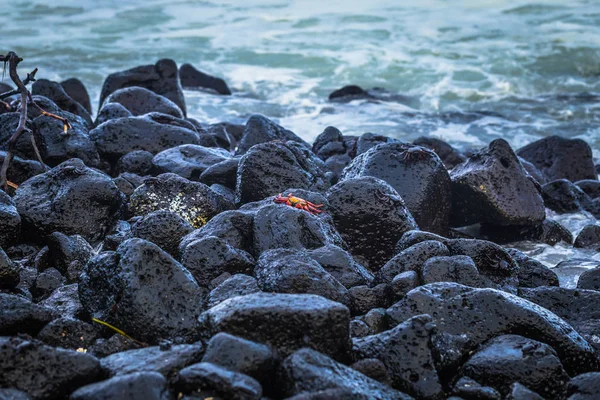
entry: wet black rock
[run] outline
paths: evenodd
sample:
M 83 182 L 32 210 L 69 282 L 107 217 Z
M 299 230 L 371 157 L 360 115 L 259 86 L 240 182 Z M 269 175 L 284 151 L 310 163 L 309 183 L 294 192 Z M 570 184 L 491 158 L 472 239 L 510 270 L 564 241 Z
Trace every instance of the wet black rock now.
M 309 145 L 299 137 L 291 131 L 286 129 L 261 115 L 252 115 L 247 122 L 242 136 L 239 142 L 236 153 L 238 155 L 246 153 L 251 147 L 258 144 L 276 141 L 291 141 L 298 142 L 308 149 L 310 149 Z
M 205 362 L 201 362 L 187 367 L 180 371 L 175 387 L 178 392 L 185 393 L 200 392 L 214 394 L 218 398 L 237 400 L 257 400 L 261 399 L 262 393 L 262 387 L 255 379 L 238 372 L 234 372 L 211 363 Z
M 63 123 L 51 117 L 42 115 L 34 119 L 31 125 L 43 160 L 48 165 L 53 167 L 72 158 L 80 158 L 88 167 L 96 167 L 100 165 L 100 158 L 94 142 L 89 135 L 89 128 L 76 119 L 75 120 L 74 115 L 63 111 L 62 116 L 68 119 L 72 127 L 65 134 Z M 30 153 L 29 158 L 35 159 L 34 153 Z
M 423 265 L 421 272 L 423 284 L 438 282 L 454 282 L 473 287 L 487 287 L 485 279 L 480 276 L 477 268 L 474 262 L 470 257 L 462 255 L 456 256 L 445 256 L 429 258 Z
M 237 172 L 240 159 L 236 157 L 237 158 L 229 158 L 211 165 L 206 168 L 201 174 L 199 180 L 207 185 L 218 184 L 224 185 L 228 188 L 235 190 L 237 178 Z
M 369 326 L 365 322 L 358 318 L 355 318 L 350 321 L 349 329 L 350 327 L 350 334 L 351 338 L 361 338 L 367 336 L 371 334 Z
M 398 300 L 402 298 L 409 292 L 416 287 L 420 286 L 420 279 L 418 274 L 415 270 L 411 270 L 397 274 L 389 285 L 392 292 L 395 300 Z
M 287 188 L 298 188 L 318 192 L 322 192 L 329 188 L 329 182 L 326 177 L 323 163 L 307 148 L 292 142 L 280 142 L 259 144 L 248 150 L 240 160 L 237 172 L 236 199 L 237 203 L 246 203 L 261 200 L 267 197 L 276 195 Z
M 34 399 L 43 399 L 62 398 L 66 396 L 76 388 L 102 379 L 102 370 L 97 359 L 90 355 L 69 350 L 47 346 L 38 341 L 31 341 L 14 337 L 0 337 L 0 386 L 15 388 L 25 392 Z
M 34 176 L 45 172 L 45 170 L 37 160 L 24 159 L 18 156 L 14 156 L 7 171 L 8 180 L 18 185 L 19 185 L 28 179 Z M 2 164 L 6 155 L 6 151 L 0 151 L 0 164 Z
M 86 311 L 95 317 L 119 327 L 138 340 L 156 343 L 161 339 L 175 339 L 180 337 L 186 340 L 194 340 L 198 335 L 197 317 L 203 309 L 204 292 L 185 268 L 156 245 L 141 239 L 128 239 L 120 245 L 116 252 L 105 252 L 93 257 L 87 265 L 81 277 L 79 288 L 80 299 Z
M 272 381 L 274 370 L 276 363 L 276 356 L 268 346 L 225 333 L 218 333 L 209 340 L 202 362 L 209 362 L 227 369 L 245 374 L 254 378 L 263 384 Z
M 546 207 L 558 213 L 567 213 L 584 211 L 588 211 L 596 216 L 600 216 L 600 207 L 581 189 L 566 179 L 559 179 L 543 185 L 543 198 Z
M 376 146 L 356 157 L 341 175 L 340 181 L 365 176 L 371 176 L 384 180 L 394 188 L 402 198 L 421 230 L 444 234 L 447 230 L 451 204 L 450 178 L 442 162 L 434 152 L 424 147 L 401 143 L 390 143 Z
M 99 400 L 106 399 L 153 400 L 170 400 L 171 396 L 168 390 L 167 380 L 160 374 L 156 372 L 139 372 L 114 377 L 110 379 L 85 386 L 80 388 L 71 394 L 70 400 Z
M 200 137 L 197 131 L 190 125 L 184 125 L 176 118 L 162 114 L 157 114 L 166 118 L 160 119 L 155 116 L 147 114 L 139 117 L 126 117 L 108 120 L 90 131 L 89 135 L 95 144 L 99 153 L 105 158 L 112 162 L 116 162 L 119 158 L 132 151 L 143 150 L 156 154 L 164 150 L 183 144 L 199 144 Z
M 42 272 L 37 275 L 35 282 L 31 290 L 35 300 L 39 301 L 47 297 L 56 289 L 64 285 L 66 280 L 59 271 L 54 268 L 48 268 Z
M 179 80 L 179 74 L 177 66 L 173 60 L 167 59 L 161 59 L 154 65 L 148 65 L 140 66 L 127 70 L 111 74 L 105 79 L 100 96 L 100 104 L 104 103 L 105 98 L 117 90 L 122 88 L 136 86 L 143 87 L 163 96 L 172 101 L 186 114 L 186 107 L 183 92 Z
M 24 231 L 41 239 L 45 235 L 58 231 L 68 235 L 78 234 L 90 241 L 100 240 L 116 221 L 118 212 L 123 202 L 123 196 L 109 177 L 99 172 L 86 167 L 80 159 L 74 159 L 63 163 L 49 171 L 24 182 L 17 190 L 14 199 L 23 222 Z
M 373 98 L 367 91 L 356 85 L 347 85 L 330 93 L 329 97 L 328 97 L 330 101 L 347 102 L 354 100 L 361 99 L 366 99 Z
M 535 225 L 545 219 L 544 203 L 536 185 L 522 166 L 508 143 L 502 139 L 496 139 L 490 143 L 488 147 L 472 156 L 464 163 L 454 168 L 450 174 L 452 181 L 452 209 L 451 222 L 452 226 L 463 226 L 481 222 L 485 222 L 500 225 Z
M 312 151 L 321 159 L 325 161 L 330 157 L 334 155 L 343 154 L 347 153 L 347 147 L 342 134 L 336 127 L 328 126 L 315 140 L 312 146 Z
M 52 321 L 43 328 L 38 335 L 37 338 L 50 346 L 66 348 L 75 350 L 79 349 L 83 349 L 87 350 L 95 341 L 99 336 L 99 329 L 89 323 L 68 317 L 61 317 Z
M 243 250 L 234 247 L 221 238 L 214 236 L 207 236 L 189 243 L 181 254 L 181 261 L 184 266 L 194 277 L 200 286 L 208 286 L 211 281 L 226 272 L 231 274 L 242 273 L 247 275 L 251 274 L 255 264 L 254 258 L 249 254 Z
M 62 317 L 75 318 L 85 318 L 85 312 L 79 299 L 78 288 L 78 284 L 71 284 L 62 286 L 53 291 L 48 297 L 39 303 L 40 306 L 44 306 L 52 310 Z
M 139 346 L 133 340 L 129 339 L 124 336 L 115 333 L 107 339 L 101 338 L 97 339 L 96 341 L 88 350 L 89 353 L 99 358 L 103 358 L 116 353 L 123 352 L 139 348 Z
M 148 151 L 142 150 L 137 150 L 126 154 L 118 160 L 116 168 L 117 168 L 117 172 L 127 172 L 136 174 L 141 176 L 148 175 L 151 171 L 153 165 L 152 162 L 154 155 Z
M 13 289 L 19 284 L 20 280 L 19 268 L 6 254 L 0 246 L 0 289 Z
M 523 167 L 532 178 L 540 184 L 545 184 L 547 181 L 546 177 L 542 175 L 542 174 L 537 168 L 537 167 L 528 161 L 520 157 L 518 157 L 520 162 Z
M 119 352 L 101 359 L 102 368 L 106 370 L 110 376 L 120 376 L 133 373 L 144 372 L 157 372 L 161 374 L 170 381 L 174 381 L 179 371 L 188 366 L 200 362 L 204 353 L 204 348 L 200 342 L 192 344 L 173 345 L 165 349 L 155 346 Z
M 426 315 L 420 315 L 409 319 L 390 330 L 374 335 L 359 339 L 354 339 L 353 354 L 357 359 L 368 358 L 376 358 L 381 360 L 386 367 L 394 388 L 408 393 L 418 398 L 429 399 L 443 398 L 443 390 L 435 366 L 434 359 L 432 354 L 431 337 L 435 331 L 435 327 L 430 316 Z
M 282 204 L 269 204 L 258 211 L 254 219 L 253 232 L 254 254 L 258 255 L 267 250 L 281 248 L 308 249 L 315 249 L 329 244 L 341 246 L 343 241 L 331 222 L 330 218 L 313 215 L 305 211 Z
M 529 389 L 518 382 L 512 384 L 509 392 L 505 399 L 508 400 L 543 400 L 545 399 L 538 394 Z
M 413 398 L 386 385 L 368 377 L 353 369 L 337 362 L 323 354 L 311 349 L 306 348 L 296 351 L 284 360 L 281 367 L 282 373 L 281 384 L 284 396 L 293 396 L 305 392 L 314 392 L 337 389 L 338 391 L 332 392 L 330 397 L 305 397 L 309 399 L 342 399 L 409 400 Z M 299 395 L 293 399 L 305 399 Z
M 138 116 L 153 112 L 158 112 L 164 114 L 171 115 L 178 118 L 183 118 L 184 116 L 179 106 L 169 99 L 143 87 L 134 86 L 116 90 L 105 99 L 105 103 L 118 103 L 125 107 L 133 116 Z
M 228 159 L 230 154 L 222 149 L 210 148 L 192 144 L 187 144 L 164 150 L 154 157 L 152 162 L 156 173 L 164 173 L 169 172 L 177 174 L 187 179 L 197 181 L 199 180 L 202 173 L 207 169 L 212 166 Z
M 33 84 L 31 88 L 31 93 L 34 95 L 40 95 L 48 98 L 54 102 L 60 108 L 73 114 L 81 116 L 87 122 L 88 126 L 92 126 L 93 124 L 92 118 L 89 111 L 81 104 L 69 95 L 61 84 L 45 79 L 37 79 Z
M 309 256 L 317 261 L 322 267 L 338 281 L 347 288 L 359 285 L 369 285 L 373 279 L 373 273 L 355 261 L 350 253 L 339 247 L 329 243 L 328 245 L 308 251 Z
M 235 274 L 222 282 L 209 293 L 207 304 L 207 308 L 211 308 L 225 300 L 232 297 L 245 295 L 260 292 L 256 278 L 243 274 Z
M 406 144 L 400 140 L 388 137 L 388 136 L 375 134 L 373 133 L 367 132 L 358 137 L 356 143 L 356 147 L 355 154 L 353 154 L 353 158 L 364 153 L 380 144 L 387 144 L 391 143 Z
M 519 267 L 518 275 L 519 287 L 524 288 L 533 288 L 543 286 L 559 286 L 559 282 L 558 277 L 554 271 L 540 262 L 515 249 L 509 248 L 506 250 Z
M 295 293 L 300 294 L 305 293 L 318 295 L 343 304 L 352 309 L 351 299 L 347 289 L 343 285 L 327 272 L 323 268 L 319 263 L 310 257 L 307 253 L 293 249 L 280 248 L 263 252 L 257 262 L 254 274 L 257 279 L 259 288 L 264 292 L 287 293 Z
M 0 189 L 0 247 L 6 247 L 17 242 L 19 240 L 21 231 L 21 217 L 18 212 L 15 203 L 11 197 Z
M 142 216 L 161 209 L 169 210 L 176 213 L 195 228 L 203 226 L 214 216 L 231 207 L 231 206 L 224 198 L 213 191 L 207 186 L 198 182 L 193 182 L 172 173 L 166 173 L 154 178 L 146 179 L 144 184 L 138 187 L 131 196 L 129 205 L 131 214 L 138 216 Z
M 376 380 L 389 386 L 391 386 L 391 380 L 388 373 L 387 369 L 384 363 L 380 360 L 376 358 L 367 358 L 354 362 L 350 367 L 372 379 Z
M 303 347 L 310 347 L 339 360 L 347 360 L 351 346 L 348 329 L 351 314 L 346 306 L 319 296 L 306 294 L 290 294 L 256 293 L 240 297 L 231 298 L 204 312 L 199 318 L 204 336 L 210 337 L 219 332 L 226 332 L 250 340 L 270 345 L 277 349 L 284 357 Z
M 572 378 L 568 384 L 565 397 L 569 400 L 594 400 L 600 392 L 600 372 L 592 372 L 579 375 Z
M 547 219 L 536 225 L 522 226 L 513 225 L 509 226 L 504 226 L 488 224 L 481 224 L 479 231 L 478 236 L 484 239 L 492 241 L 499 244 L 503 244 L 520 241 L 532 241 L 549 244 L 553 247 L 556 243 L 564 242 L 569 245 L 573 243 L 573 236 L 570 231 L 555 220 Z
M 108 121 L 121 118 L 130 117 L 134 116 L 124 106 L 118 103 L 106 103 L 99 111 L 94 125 L 98 126 Z
M 574 243 L 574 247 L 581 248 L 592 249 L 596 251 L 600 251 L 600 226 L 596 225 L 586 225 L 583 229 L 578 235 Z
M 178 247 L 180 242 L 183 237 L 193 231 L 193 227 L 186 221 L 177 214 L 168 210 L 162 209 L 150 213 L 144 216 L 133 224 L 131 228 L 131 235 L 151 242 L 157 245 L 165 251 L 175 257 L 178 255 Z
M 0 389 L 0 399 L 5 400 L 31 400 L 31 397 L 26 393 L 22 391 L 15 389 Z M 0 92 L 2 91 L 1 89 Z
M 0 114 L 0 149 L 5 151 L 8 150 L 8 144 L 9 140 L 14 133 L 19 123 L 20 115 L 18 112 L 7 112 L 9 113 Z M 15 155 L 24 158 L 24 159 L 35 158 L 31 145 L 29 134 L 22 134 L 16 142 L 15 145 Z M 26 126 L 30 128 L 31 124 L 29 122 Z
M 213 218 L 205 225 L 199 229 L 197 229 L 182 239 L 179 250 L 182 255 L 188 245 L 197 240 L 210 236 L 218 237 L 224 240 L 233 247 L 245 250 L 249 252 L 252 251 L 252 231 L 254 212 L 247 212 L 239 210 L 231 210 L 220 213 Z
M 209 89 L 221 95 L 232 95 L 231 91 L 224 80 L 220 78 L 214 77 L 198 70 L 190 64 L 184 64 L 179 68 L 179 73 L 182 86 L 187 89 Z
M 452 169 L 457 165 L 465 161 L 466 157 L 453 147 L 443 140 L 433 137 L 420 137 L 412 142 L 413 144 L 428 148 L 436 153 L 448 170 Z
M 391 322 L 398 324 L 415 315 L 430 314 L 439 329 L 433 340 L 437 354 L 443 354 L 445 358 L 438 360 L 437 367 L 440 374 L 453 374 L 463 358 L 480 345 L 492 338 L 502 334 L 517 334 L 546 343 L 555 349 L 565 369 L 570 374 L 597 370 L 599 362 L 595 355 L 593 347 L 566 322 L 555 314 L 529 301 L 508 293 L 493 289 L 477 289 L 453 283 L 435 283 L 415 288 L 407 296 L 387 310 Z M 464 326 L 478 326 L 465 332 Z
M 591 148 L 586 142 L 580 139 L 570 139 L 557 136 L 551 136 L 536 141 L 522 148 L 517 151 L 518 155 L 535 165 L 546 178 L 550 181 L 563 178 L 574 182 L 585 179 L 597 179 L 597 175 L 595 171 Z
M 410 247 L 396 255 L 391 259 L 376 273 L 374 282 L 379 283 L 391 283 L 395 276 L 406 271 L 415 271 L 418 275 L 422 275 L 422 268 L 425 262 L 431 257 L 446 256 L 450 255 L 450 251 L 443 243 L 433 240 L 423 241 Z
M 406 231 L 416 229 L 417 225 L 402 199 L 390 185 L 379 179 L 372 177 L 362 177 L 344 181 L 333 186 L 327 193 L 326 197 L 330 205 L 329 212 L 333 218 L 336 228 L 349 247 L 351 255 L 364 257 L 368 262 L 367 267 L 373 271 L 379 270 L 393 255 L 395 244 Z
M 94 253 L 94 249 L 84 238 L 79 235 L 68 236 L 60 232 L 55 232 L 46 237 L 46 241 L 48 248 L 48 254 L 49 266 L 57 269 L 62 275 L 66 277 L 69 282 L 74 282 L 78 281 L 79 275 L 86 264 Z
M 593 269 L 587 270 L 580 275 L 577 284 L 577 289 L 586 289 L 600 291 L 600 267 L 596 267 Z
M 587 179 L 575 182 L 575 185 L 581 189 L 592 199 L 600 197 L 600 181 L 591 179 Z
M 51 309 L 34 303 L 20 296 L 2 293 L 0 293 L 0 309 L 3 311 L 0 314 L 0 335 L 4 336 L 13 335 L 20 333 L 35 335 L 48 323 L 57 317 L 57 313 Z
M 517 381 L 548 398 L 560 398 L 564 388 L 569 379 L 555 351 L 547 344 L 517 335 L 502 335 L 490 340 L 463 365 L 461 373 L 472 378 L 481 384 L 491 386 L 504 395 L 507 395 L 513 382 Z
M 79 79 L 75 78 L 70 78 L 60 83 L 66 93 L 74 100 L 80 104 L 86 109 L 88 113 L 92 113 L 90 98 L 87 90 L 84 85 Z
M 462 377 L 455 384 L 452 391 L 453 397 L 449 397 L 448 400 L 468 399 L 487 400 L 501 400 L 502 398 L 501 394 L 493 388 L 489 386 L 485 386 L 468 377 Z

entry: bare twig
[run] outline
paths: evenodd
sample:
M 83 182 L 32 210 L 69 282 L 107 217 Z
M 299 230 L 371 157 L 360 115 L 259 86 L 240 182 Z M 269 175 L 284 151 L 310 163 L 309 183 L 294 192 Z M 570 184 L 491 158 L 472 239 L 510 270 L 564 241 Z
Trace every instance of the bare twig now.
M 17 87 L 17 89 L 0 94 L 0 100 L 18 94 L 21 96 L 19 122 L 16 130 L 9 140 L 6 156 L 0 170 L 0 187 L 5 190 L 10 186 L 7 177 L 7 172 L 14 155 L 16 144 L 19 137 L 25 132 L 29 133 L 31 138 L 31 143 L 35 154 L 43 169 L 46 169 L 32 132 L 26 125 L 27 119 L 27 108 L 29 103 L 39 110 L 42 114 L 58 120 L 63 123 L 63 130 L 65 134 L 72 127 L 67 119 L 43 110 L 33 99 L 31 94 L 25 86 L 30 82 L 35 81 L 35 75 L 39 69 L 35 68 L 26 78 L 23 82 L 18 75 L 17 70 L 17 66 L 23 60 L 17 54 L 11 51 L 4 55 L 0 55 L 0 62 L 8 63 L 10 77 Z M 3 102 L 1 104 L 8 104 Z

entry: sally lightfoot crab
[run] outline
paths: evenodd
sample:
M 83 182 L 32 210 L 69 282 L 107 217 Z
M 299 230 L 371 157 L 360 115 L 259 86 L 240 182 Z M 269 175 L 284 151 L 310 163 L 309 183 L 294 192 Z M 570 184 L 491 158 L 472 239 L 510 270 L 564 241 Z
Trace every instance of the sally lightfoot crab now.
M 280 193 L 277 197 L 273 198 L 275 203 L 284 203 L 292 207 L 304 210 L 314 215 L 324 212 L 318 208 L 324 206 L 321 204 L 315 204 L 301 198 L 295 197 L 290 193 L 286 196 L 284 196 Z

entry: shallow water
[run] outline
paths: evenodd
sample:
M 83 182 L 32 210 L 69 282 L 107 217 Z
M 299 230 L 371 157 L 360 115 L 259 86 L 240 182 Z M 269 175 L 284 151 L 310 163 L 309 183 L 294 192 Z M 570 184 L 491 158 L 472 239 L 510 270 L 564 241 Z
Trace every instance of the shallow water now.
M 351 1 L 279 0 L 215 1 L 181 0 L 79 0 L 75 1 L 1 0 L 3 20 L 2 44 L 24 56 L 23 70 L 39 67 L 38 77 L 60 80 L 75 76 L 85 81 L 96 107 L 101 84 L 107 74 L 166 57 L 190 63 L 207 72 L 225 78 L 236 94 L 226 98 L 199 92 L 186 92 L 189 115 L 205 122 L 233 121 L 243 123 L 253 112 L 267 115 L 311 142 L 327 125 L 334 125 L 347 134 L 359 134 L 369 131 L 410 140 L 422 135 L 434 135 L 460 148 L 479 147 L 501 136 L 517 148 L 546 135 L 556 134 L 588 140 L 596 156 L 600 155 L 600 2 L 595 0 L 530 2 L 518 0 L 465 0 L 458 2 L 427 0 L 401 2 L 393 0 Z M 346 84 L 358 84 L 365 88 L 380 87 L 407 97 L 407 101 L 378 103 L 356 102 L 336 106 L 327 102 L 328 93 Z M 529 252 L 550 265 L 574 256 L 591 257 L 570 248 L 534 246 Z M 579 215 L 557 217 L 577 233 L 582 220 L 595 223 L 595 219 Z

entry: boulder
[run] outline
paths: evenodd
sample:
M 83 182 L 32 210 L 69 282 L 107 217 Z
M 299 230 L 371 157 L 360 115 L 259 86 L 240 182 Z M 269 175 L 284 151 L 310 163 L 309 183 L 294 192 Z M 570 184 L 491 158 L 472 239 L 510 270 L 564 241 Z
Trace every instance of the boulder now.
M 224 185 L 228 188 L 235 190 L 236 186 L 238 168 L 240 159 L 238 158 L 229 158 L 208 166 L 201 174 L 199 180 L 207 185 L 218 184 Z
M 326 177 L 323 163 L 307 148 L 294 142 L 261 143 L 248 150 L 240 160 L 237 172 L 236 195 L 236 203 L 246 203 L 261 200 L 270 196 L 274 196 L 288 188 L 295 188 L 318 192 L 323 192 L 329 188 L 329 183 Z
M 575 182 L 575 185 L 585 192 L 590 198 L 594 199 L 600 197 L 600 181 L 593 179 L 586 179 Z
M 187 179 L 196 181 L 200 180 L 202 173 L 210 167 L 229 159 L 229 154 L 225 150 L 205 147 L 199 145 L 187 144 L 164 150 L 156 155 L 152 161 L 156 173 L 174 173 Z
M 152 160 L 153 162 L 154 155 L 148 151 L 142 150 L 136 150 L 126 154 L 119 159 L 116 166 L 117 172 L 121 173 L 124 172 L 133 173 L 142 176 L 149 175 L 153 166 Z
M 443 140 L 433 137 L 420 137 L 413 141 L 414 145 L 425 147 L 435 152 L 441 160 L 447 169 L 451 170 L 452 169 L 466 160 L 466 157 L 453 147 Z
M 557 136 L 550 136 L 536 141 L 522 148 L 517 151 L 518 155 L 535 165 L 546 178 L 550 181 L 558 179 L 566 179 L 574 182 L 585 179 L 597 179 L 591 148 L 586 142 L 580 139 L 570 139 Z
M 131 236 L 143 239 L 158 245 L 162 249 L 175 257 L 178 255 L 178 247 L 180 242 L 183 237 L 193 231 L 193 227 L 175 212 L 165 209 L 161 209 L 147 214 L 133 224 L 131 228 Z
M 74 282 L 78 281 L 80 273 L 94 253 L 92 246 L 80 235 L 74 235 L 68 236 L 60 232 L 54 232 L 46 237 L 46 241 L 48 248 L 48 254 L 49 266 L 58 270 L 62 275 L 66 277 L 69 282 Z
M 163 114 L 159 114 L 169 118 L 160 118 L 147 114 L 142 116 L 111 119 L 99 125 L 88 134 L 95 144 L 99 153 L 105 158 L 112 162 L 116 162 L 119 158 L 132 151 L 143 150 L 156 154 L 164 150 L 184 144 L 199 144 L 200 137 L 197 131 L 190 125 L 182 124 L 178 119 Z
M 79 299 L 78 288 L 78 284 L 74 283 L 74 284 L 65 285 L 56 289 L 45 299 L 38 304 L 40 305 L 53 310 L 56 314 L 66 318 L 71 318 L 84 319 L 87 317 Z
M 258 144 L 276 141 L 294 141 L 299 143 L 308 149 L 310 149 L 309 145 L 294 133 L 284 128 L 265 117 L 261 115 L 252 115 L 248 120 L 241 138 L 238 144 L 236 154 L 240 155 L 245 153 L 252 147 Z
M 193 182 L 172 173 L 166 173 L 154 178 L 146 179 L 142 185 L 135 189 L 131 196 L 129 205 L 130 211 L 133 215 L 142 216 L 161 209 L 165 209 L 176 213 L 195 228 L 202 227 L 214 216 L 231 207 L 225 199 L 205 185 L 198 182 Z
M 569 400 L 592 400 L 597 397 L 598 393 L 600 393 L 600 372 L 591 372 L 576 376 L 569 381 L 567 388 L 565 397 Z
M 64 398 L 76 388 L 101 379 L 102 371 L 99 361 L 94 356 L 65 349 L 55 348 L 45 345 L 38 341 L 32 341 L 15 337 L 0 337 L 0 387 L 11 387 L 25 392 L 34 399 Z
M 16 335 L 20 333 L 32 335 L 36 335 L 45 325 L 57 317 L 57 313 L 50 308 L 36 304 L 20 296 L 3 293 L 0 293 L 0 309 L 3 311 L 0 314 L 0 336 Z
M 318 262 L 327 272 L 343 285 L 347 288 L 360 285 L 369 285 L 373 280 L 373 273 L 355 261 L 350 253 L 339 247 L 333 244 L 329 244 L 322 247 L 307 251 L 311 258 Z
M 451 225 L 456 226 L 463 226 L 483 222 L 499 225 L 536 225 L 545 219 L 544 203 L 536 185 L 522 166 L 508 143 L 502 139 L 496 139 L 490 143 L 488 147 L 473 155 L 464 163 L 454 168 L 450 174 L 452 181 L 452 205 Z
M 87 90 L 84 85 L 79 79 L 75 78 L 70 78 L 66 80 L 59 83 L 66 93 L 74 100 L 80 104 L 86 109 L 88 113 L 92 113 L 90 98 Z
M 583 272 L 579 277 L 577 284 L 577 288 L 582 289 L 586 289 L 600 291 L 600 267 L 595 267 L 594 269 L 588 270 Z
M 198 70 L 190 64 L 184 64 L 179 68 L 179 73 L 182 86 L 187 89 L 209 89 L 221 95 L 231 95 L 232 93 L 224 80 L 220 78 L 214 77 Z
M 51 81 L 46 79 L 37 79 L 33 84 L 31 88 L 31 93 L 34 95 L 40 95 L 48 98 L 63 110 L 82 117 L 86 121 L 89 126 L 94 125 L 89 111 L 81 104 L 70 96 L 65 89 L 60 83 Z
M 450 178 L 442 162 L 434 152 L 424 147 L 401 143 L 390 143 L 378 145 L 357 156 L 344 171 L 340 177 L 340 181 L 367 176 L 378 178 L 390 184 L 402 198 L 410 211 L 419 227 L 423 230 L 436 233 L 445 234 L 447 230 L 451 204 Z
M 317 136 L 312 146 L 312 151 L 321 159 L 325 161 L 333 155 L 346 154 L 347 150 L 348 150 L 342 134 L 337 128 L 328 125 L 322 133 Z
M 140 372 L 113 377 L 110 379 L 81 387 L 71 394 L 70 400 L 89 400 L 112 399 L 147 400 L 169 400 L 171 397 L 168 388 L 167 380 L 159 373 L 155 372 Z
M 100 335 L 100 330 L 95 326 L 83 321 L 69 317 L 61 317 L 52 321 L 43 328 L 38 335 L 37 338 L 47 344 L 54 347 L 58 347 L 76 350 L 80 349 L 87 350 L 95 341 Z
M 204 312 L 199 318 L 205 337 L 210 337 L 219 332 L 226 332 L 246 339 L 273 346 L 284 357 L 303 347 L 310 347 L 339 360 L 347 360 L 351 345 L 349 335 L 350 312 L 344 305 L 316 295 L 303 294 L 255 293 L 248 295 L 230 298 Z
M 173 60 L 167 59 L 161 59 L 154 65 L 148 65 L 140 66 L 127 70 L 111 74 L 105 79 L 100 96 L 100 104 L 103 104 L 105 99 L 112 93 L 119 89 L 129 87 L 136 86 L 145 88 L 165 97 L 175 103 L 182 111 L 185 117 L 186 111 L 185 101 L 179 78 L 179 74 L 177 66 Z
M 600 225 L 586 225 L 577 236 L 574 243 L 574 247 L 579 248 L 591 249 L 595 251 L 600 251 Z
M 351 254 L 363 257 L 368 263 L 367 267 L 372 271 L 376 271 L 384 265 L 394 254 L 394 247 L 396 243 L 406 231 L 416 229 L 417 225 L 401 197 L 390 185 L 379 179 L 372 177 L 362 177 L 346 180 L 335 185 L 327 192 L 326 197 L 329 203 L 329 212 L 339 233 L 348 246 Z
M 518 272 L 519 288 L 533 288 L 543 286 L 559 286 L 559 282 L 558 277 L 554 271 L 535 259 L 528 256 L 518 250 L 509 248 L 506 250 L 518 266 Z
M 214 236 L 224 240 L 233 247 L 251 252 L 252 250 L 253 233 L 252 232 L 254 213 L 240 210 L 231 210 L 219 213 L 206 224 L 200 228 L 195 230 L 186 236 L 181 240 L 179 250 L 181 255 L 185 250 L 185 248 L 193 242 L 210 236 Z
M 388 371 L 393 387 L 421 399 L 438 399 L 443 397 L 443 389 L 435 367 L 434 359 L 432 352 L 431 337 L 435 330 L 431 317 L 427 315 L 421 315 L 409 319 L 390 330 L 374 335 L 354 340 L 353 353 L 357 359 L 376 358 L 382 361 Z
M 0 246 L 0 290 L 5 289 L 13 289 L 19 284 L 20 280 L 20 270 L 16 264 L 9 258 Z
M 414 245 L 399 253 L 389 260 L 375 275 L 374 283 L 391 283 L 395 276 L 406 271 L 415 271 L 420 276 L 422 276 L 422 267 L 429 258 L 441 256 L 450 256 L 450 251 L 443 243 L 433 240 L 428 240 Z
M 92 242 L 101 239 L 115 223 L 124 200 L 123 195 L 108 176 L 95 170 L 86 167 L 80 159 L 74 159 L 65 162 L 45 173 L 34 177 L 23 183 L 17 190 L 14 199 L 23 222 L 24 231 L 41 239 L 45 235 L 58 231 L 68 235 L 78 234 L 87 240 Z
M 213 393 L 219 398 L 235 400 L 260 400 L 262 396 L 262 388 L 259 382 L 252 378 L 246 375 L 226 369 L 214 364 L 206 362 L 202 362 L 187 367 L 180 371 L 176 384 L 177 391 L 182 393 L 205 392 Z
M 260 289 L 265 292 L 286 293 L 295 293 L 300 294 L 305 293 L 318 295 L 343 304 L 352 309 L 350 296 L 347 289 L 337 280 L 324 270 L 322 266 L 305 252 L 292 249 L 276 249 L 263 252 L 258 260 L 254 273 Z
M 555 314 L 536 304 L 506 292 L 487 288 L 483 289 L 473 288 L 454 283 L 435 283 L 419 287 L 411 291 L 401 300 L 386 311 L 391 323 L 398 324 L 415 315 L 430 314 L 438 327 L 438 334 L 432 339 L 438 355 L 443 353 L 444 359 L 438 360 L 437 369 L 440 374 L 453 373 L 466 355 L 488 340 L 502 334 L 517 334 L 532 339 L 542 341 L 555 349 L 566 371 L 570 374 L 590 371 L 598 368 L 599 361 L 596 357 L 593 347 L 566 322 Z M 477 329 L 467 328 L 475 325 Z
M 560 398 L 569 378 L 562 365 L 555 351 L 547 344 L 518 335 L 502 335 L 490 340 L 463 365 L 461 373 L 484 385 L 492 386 L 505 396 L 509 393 L 513 382 L 517 381 L 547 398 Z
M 7 171 L 7 178 L 12 182 L 19 185 L 28 179 L 36 175 L 44 173 L 47 167 L 48 166 L 43 166 L 36 160 L 28 159 L 24 159 L 18 156 L 14 156 Z M 7 153 L 6 151 L 0 151 L 0 165 L 3 163 Z
M 95 126 L 98 126 L 108 121 L 115 119 L 124 118 L 133 116 L 129 110 L 128 110 L 122 105 L 118 103 L 105 103 L 102 107 L 98 112 L 95 123 Z
M 191 274 L 180 264 L 156 245 L 141 239 L 128 239 L 120 245 L 116 252 L 101 253 L 91 259 L 84 270 L 79 283 L 79 297 L 86 311 L 95 317 L 120 328 L 138 340 L 155 343 L 164 338 L 194 340 L 198 337 L 197 317 L 203 309 L 205 291 L 200 288 Z
M 560 214 L 585 211 L 591 212 L 594 216 L 600 216 L 600 205 L 592 200 L 587 194 L 577 186 L 565 179 L 559 179 L 548 183 L 542 186 L 544 203 L 546 207 Z
M 112 103 L 116 103 L 120 104 L 124 107 L 134 116 L 138 116 L 153 112 L 158 112 L 164 114 L 171 115 L 178 118 L 183 118 L 184 116 L 179 106 L 167 98 L 143 87 L 132 86 L 134 87 L 126 87 L 115 91 L 106 98 L 104 104 Z
M 305 392 L 313 392 L 338 389 L 328 397 L 308 397 L 310 399 L 349 399 L 400 400 L 409 400 L 413 398 L 404 393 L 393 389 L 386 385 L 368 377 L 353 369 L 337 362 L 323 354 L 311 349 L 305 348 L 297 351 L 286 358 L 281 364 L 282 376 L 280 383 L 285 396 L 293 396 Z M 294 399 L 306 399 L 306 397 L 295 396 Z
M 207 307 L 211 308 L 225 300 L 232 297 L 241 296 L 254 293 L 261 291 L 258 286 L 257 280 L 253 277 L 243 274 L 235 274 L 223 281 L 210 292 L 208 298 Z

